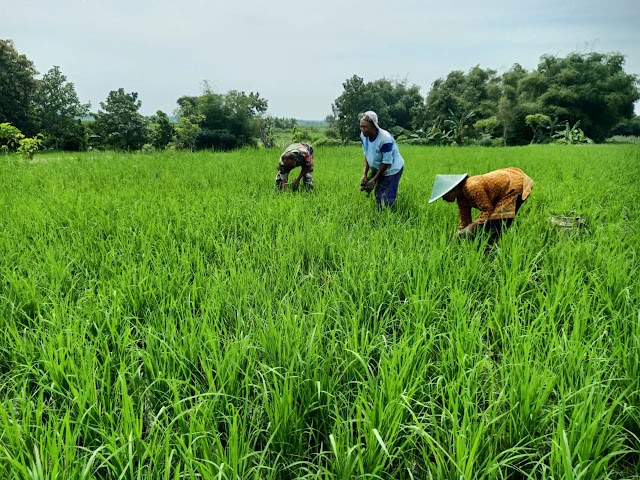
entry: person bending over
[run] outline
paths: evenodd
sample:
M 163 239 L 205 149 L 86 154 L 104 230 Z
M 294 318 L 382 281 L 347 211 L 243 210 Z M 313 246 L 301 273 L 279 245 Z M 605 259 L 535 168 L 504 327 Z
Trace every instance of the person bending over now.
M 381 210 L 386 206 L 392 206 L 396 200 L 398 187 L 404 168 L 404 160 L 399 151 L 396 143 L 392 135 L 379 127 L 377 114 L 371 110 L 360 114 L 360 122 L 361 140 L 364 152 L 364 170 L 360 184 L 361 190 L 369 192 L 374 191 L 379 210 Z
M 469 177 L 466 173 L 457 175 L 436 175 L 429 204 L 440 198 L 448 202 L 457 202 L 460 221 L 455 235 L 466 237 L 473 237 L 479 227 L 488 232 L 493 240 L 498 239 L 504 229 L 508 228 L 511 224 L 523 202 L 528 198 L 534 183 L 520 168 L 510 167 L 483 174 Z M 478 209 L 480 213 L 475 220 L 472 220 L 472 208 Z
M 292 183 L 292 190 L 296 191 L 299 187 L 301 179 L 306 190 L 313 190 L 314 186 L 312 175 L 314 165 L 313 148 L 310 144 L 302 143 L 295 143 L 288 146 L 280 157 L 277 169 L 277 174 L 275 180 L 275 189 L 282 191 L 287 190 L 289 173 L 295 168 L 300 167 L 301 171 L 297 178 Z

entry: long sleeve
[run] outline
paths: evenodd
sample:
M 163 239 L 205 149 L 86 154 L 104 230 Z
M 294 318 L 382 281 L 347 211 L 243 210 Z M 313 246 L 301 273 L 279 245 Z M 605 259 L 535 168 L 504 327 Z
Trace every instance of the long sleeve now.
M 472 222 L 471 210 L 471 206 L 469 202 L 464 199 L 458 199 L 457 203 L 458 207 L 460 222 L 457 228 L 457 232 L 461 230 L 467 226 Z
M 480 210 L 480 214 L 473 223 L 477 224 L 481 224 L 487 221 L 494 211 L 495 207 L 494 203 L 489 195 L 485 183 L 480 175 L 476 177 L 471 177 L 465 184 L 463 192 L 469 206 L 469 208 L 474 207 Z M 494 188 L 494 185 L 489 185 L 490 190 Z M 469 223 L 471 223 L 470 218 L 470 212 L 469 215 Z
M 523 200 L 527 197 L 534 182 L 519 169 L 511 167 L 490 172 L 486 174 L 470 177 L 465 181 L 462 191 L 462 197 L 458 197 L 458 203 L 462 228 L 471 223 L 475 225 L 483 224 L 491 220 L 515 218 L 517 200 L 521 196 Z M 471 208 L 477 208 L 480 212 L 475 221 L 471 222 Z
M 482 224 L 486 222 L 493 212 L 495 208 L 490 199 L 484 190 L 485 189 L 481 189 L 475 192 L 475 196 L 471 200 L 477 207 L 481 211 L 480 215 L 476 218 L 475 223 Z

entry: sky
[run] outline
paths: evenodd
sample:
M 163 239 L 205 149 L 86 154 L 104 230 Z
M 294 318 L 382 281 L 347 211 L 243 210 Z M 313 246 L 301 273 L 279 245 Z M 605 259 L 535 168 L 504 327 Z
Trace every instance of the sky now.
M 368 82 L 383 78 L 419 86 L 424 97 L 434 81 L 457 69 L 466 72 L 477 65 L 503 72 L 518 63 L 529 71 L 536 68 L 542 55 L 548 54 L 563 57 L 570 53 L 618 52 L 626 56 L 625 72 L 640 75 L 640 0 L 539 0 L 528 2 L 513 0 L 386 0 L 325 0 L 313 2 L 298 0 L 22 0 L 0 0 L 0 39 L 12 39 L 18 52 L 31 59 L 41 76 L 56 64 L 75 88 L 81 102 L 90 102 L 95 113 L 112 89 L 139 93 L 142 114 L 151 115 L 160 109 L 172 116 L 180 96 L 202 94 L 205 81 L 218 94 L 233 90 L 256 92 L 268 100 L 269 115 L 307 120 L 323 120 L 331 111 L 331 105 L 343 90 L 343 82 L 356 74 Z

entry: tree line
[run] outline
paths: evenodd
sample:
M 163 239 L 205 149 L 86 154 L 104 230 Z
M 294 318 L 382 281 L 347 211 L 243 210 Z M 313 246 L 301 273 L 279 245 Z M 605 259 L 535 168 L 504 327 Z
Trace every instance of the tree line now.
M 593 53 L 583 54 L 573 53 L 563 58 L 548 55 L 542 56 L 538 68 L 530 72 L 517 64 L 500 76 L 495 70 L 475 67 L 468 72 L 452 71 L 446 78 L 436 80 L 424 100 L 420 95 L 418 87 L 383 79 L 365 83 L 361 77 L 354 76 L 343 83 L 343 92 L 332 105 L 333 115 L 328 119 L 342 138 L 358 139 L 357 123 L 352 120 L 359 110 L 374 109 L 378 114 L 381 125 L 388 125 L 393 134 L 401 138 L 413 139 L 414 143 L 462 145 L 466 143 L 506 145 L 517 145 L 558 141 L 604 141 L 611 133 L 640 135 L 640 121 L 634 114 L 634 103 L 640 98 L 638 76 L 624 73 L 624 55 Z
M 535 70 L 529 71 L 517 64 L 503 74 L 476 66 L 468 72 L 454 71 L 433 83 L 427 95 L 423 97 L 418 86 L 383 78 L 369 82 L 356 75 L 343 82 L 343 92 L 331 106 L 332 114 L 326 117 L 328 143 L 347 143 L 359 139 L 357 113 L 375 109 L 383 127 L 391 131 L 400 142 L 431 145 L 517 145 L 558 141 L 572 143 L 601 142 L 611 135 L 640 135 L 640 118 L 633 115 L 634 104 L 640 97 L 638 76 L 624 72 L 624 56 L 616 53 L 572 53 L 563 58 L 544 54 Z M 267 116 L 268 101 L 258 93 L 233 90 L 223 94 L 214 92 L 205 82 L 201 95 L 179 97 L 173 122 L 164 111 L 146 118 L 139 111 L 142 104 L 138 94 L 121 88 L 111 91 L 95 112 L 91 112 L 91 105 L 80 101 L 73 85 L 56 65 L 39 78 L 33 62 L 18 52 L 11 40 L 0 40 L 0 146 L 5 150 L 21 148 L 32 151 L 41 147 L 58 150 L 84 150 L 88 148 L 127 150 L 176 148 L 228 150 L 260 143 L 266 147 L 274 146 L 273 130 L 294 129 L 296 120 Z

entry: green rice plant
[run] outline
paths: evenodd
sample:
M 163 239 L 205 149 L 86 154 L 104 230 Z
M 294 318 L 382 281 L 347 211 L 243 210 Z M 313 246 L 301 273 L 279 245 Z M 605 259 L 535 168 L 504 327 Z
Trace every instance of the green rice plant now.
M 0 166 L 0 304 L 0 478 L 201 479 L 441 479 L 638 478 L 640 441 L 640 284 L 638 277 L 640 151 L 636 145 L 555 146 L 535 145 L 491 151 L 481 148 L 448 149 L 401 145 L 406 166 L 396 207 L 378 213 L 374 200 L 359 193 L 362 153 L 358 147 L 317 147 L 314 192 L 275 194 L 272 189 L 279 149 L 242 150 L 233 152 L 43 153 L 35 163 L 10 157 Z M 457 208 L 445 202 L 426 204 L 436 173 L 481 173 L 507 166 L 520 166 L 537 184 L 500 242 L 454 240 Z M 559 230 L 549 218 L 564 215 L 584 218 L 582 228 Z

